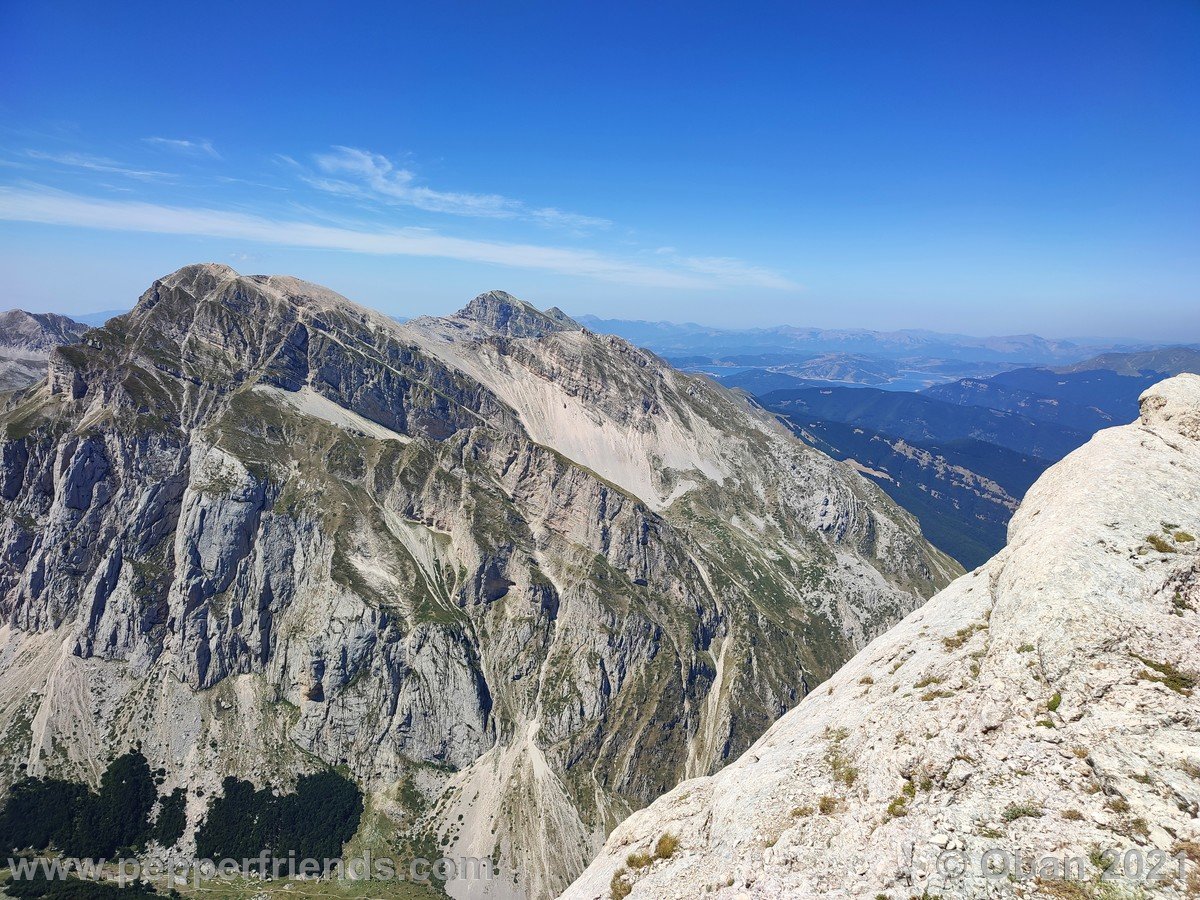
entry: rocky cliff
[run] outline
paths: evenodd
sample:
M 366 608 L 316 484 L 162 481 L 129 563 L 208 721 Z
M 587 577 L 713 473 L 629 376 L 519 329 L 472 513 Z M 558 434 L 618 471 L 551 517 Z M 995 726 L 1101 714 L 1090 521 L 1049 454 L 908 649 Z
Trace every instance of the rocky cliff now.
M 203 805 L 228 773 L 280 788 L 323 763 L 345 766 L 368 794 L 360 843 L 401 854 L 422 847 L 495 859 L 505 876 L 492 884 L 451 884 L 452 894 L 548 897 L 568 886 L 619 821 L 681 780 L 719 770 L 858 649 L 949 581 L 957 567 L 923 541 L 912 519 L 852 471 L 794 440 L 774 419 L 706 379 L 684 376 L 620 339 L 589 333 L 557 311 L 543 313 L 498 291 L 483 295 L 455 317 L 398 324 L 320 287 L 285 277 L 243 276 L 221 265 L 189 266 L 153 284 L 132 311 L 51 354 L 46 382 L 10 398 L 0 420 L 0 617 L 0 777 L 49 772 L 94 779 L 110 755 L 137 743 L 169 783 L 189 786 L 189 839 Z
M 89 327 L 62 315 L 47 313 L 29 313 L 22 310 L 0 311 L 0 392 L 16 390 L 34 383 L 44 377 L 49 353 L 56 347 L 77 342 Z
M 1139 422 L 1103 431 L 1041 476 L 1011 521 L 1008 546 L 984 567 L 962 577 L 865 649 L 719 774 L 685 782 L 616 828 L 601 855 L 563 898 L 729 898 L 1088 897 L 1195 896 L 1200 889 L 1200 713 L 1195 694 L 1200 676 L 1200 377 L 1182 374 L 1144 392 Z M 656 860 L 654 850 L 665 834 L 669 839 Z

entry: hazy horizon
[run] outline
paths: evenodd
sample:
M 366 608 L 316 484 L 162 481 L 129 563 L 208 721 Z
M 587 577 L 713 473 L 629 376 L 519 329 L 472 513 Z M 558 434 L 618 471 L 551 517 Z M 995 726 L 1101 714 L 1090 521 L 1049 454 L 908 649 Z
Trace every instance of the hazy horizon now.
M 810 322 L 778 322 L 762 325 L 720 325 L 692 320 L 631 318 L 608 315 L 589 310 L 572 310 L 555 303 L 542 303 L 523 297 L 517 297 L 543 310 L 556 305 L 570 316 L 578 320 L 591 319 L 649 326 L 690 327 L 733 333 L 740 332 L 770 331 L 780 329 L 814 329 L 831 331 L 918 332 L 972 338 L 1010 338 L 1031 336 L 1047 340 L 1075 343 L 1084 346 L 1106 346 L 1151 344 L 1163 347 L 1178 346 L 1194 346 L 1200 342 L 1176 336 L 1138 339 L 1109 335 L 1046 334 L 1033 331 L 998 333 L 959 332 L 942 329 L 918 327 L 876 328 L 866 324 L 826 325 Z M 132 311 L 134 305 L 104 309 L 36 309 L 27 305 L 4 303 L 0 308 L 0 313 L 18 310 L 34 313 L 57 313 L 83 322 L 102 316 L 112 317 Z M 447 316 L 461 309 L 472 297 L 465 297 L 455 308 L 440 312 L 389 313 L 353 297 L 347 297 L 352 301 L 392 316 L 402 321 L 425 315 Z M 245 272 L 253 275 L 269 273 Z

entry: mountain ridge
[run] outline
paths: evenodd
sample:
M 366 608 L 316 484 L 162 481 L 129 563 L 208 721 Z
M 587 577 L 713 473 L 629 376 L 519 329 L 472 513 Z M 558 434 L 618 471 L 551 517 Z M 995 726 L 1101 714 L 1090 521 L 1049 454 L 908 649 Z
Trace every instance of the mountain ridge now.
M 1088 356 L 1089 345 L 1069 340 L 1044 338 L 1035 334 L 995 336 L 975 336 L 918 329 L 899 329 L 890 331 L 807 327 L 787 325 L 741 329 L 712 327 L 689 323 L 654 322 L 602 318 L 592 315 L 580 315 L 575 318 L 586 327 L 618 334 L 668 356 L 714 353 L 717 357 L 772 352 L 808 352 L 815 356 L 824 353 L 873 353 L 883 357 L 940 356 L 952 359 L 969 353 L 972 358 L 1028 364 L 1047 364 L 1081 359 Z M 1108 349 L 1114 345 L 1097 345 L 1093 349 Z M 1137 350 L 1147 345 L 1139 342 L 1133 345 Z
M 49 354 L 56 346 L 77 341 L 89 328 L 84 324 L 55 313 L 31 313 L 18 309 L 0 312 L 0 392 L 20 389 L 45 377 Z
M 1166 376 L 1200 372 L 1200 350 L 1194 345 L 1181 345 L 1138 352 L 1126 353 L 1112 352 L 1102 354 L 1058 369 L 1065 373 L 1082 372 L 1100 369 L 1109 370 L 1122 375 L 1138 375 L 1151 372 Z
M 189 795 L 186 848 L 206 797 L 220 792 L 223 774 L 282 789 L 314 767 L 343 765 L 368 796 L 362 834 L 389 834 L 393 852 L 436 842 L 447 854 L 494 857 L 506 872 L 502 896 L 547 898 L 567 885 L 618 821 L 686 776 L 717 770 L 856 650 L 961 570 L 923 540 L 914 520 L 851 470 L 796 441 L 773 417 L 705 378 L 680 373 L 621 339 L 563 327 L 519 337 L 462 316 L 398 323 L 322 287 L 284 276 L 244 276 L 223 265 L 197 264 L 157 280 L 128 313 L 51 354 L 47 380 L 4 401 L 0 455 L 0 646 L 0 783 L 24 772 L 96 779 L 96 762 L 135 743 Z M 454 882 L 451 894 L 476 897 L 480 886 Z

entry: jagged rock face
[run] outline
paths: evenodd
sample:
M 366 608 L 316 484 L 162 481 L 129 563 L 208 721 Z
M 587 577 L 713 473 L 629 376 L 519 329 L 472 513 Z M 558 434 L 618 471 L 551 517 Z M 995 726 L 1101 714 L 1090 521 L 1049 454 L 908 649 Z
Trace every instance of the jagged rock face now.
M 16 390 L 32 384 L 45 377 L 47 361 L 50 351 L 59 346 L 76 342 L 88 330 L 88 326 L 61 315 L 49 313 L 29 313 L 22 310 L 0 311 L 0 392 Z
M 556 331 L 571 330 L 581 330 L 581 326 L 556 307 L 543 312 L 503 291 L 489 291 L 477 296 L 458 314 L 458 318 L 473 321 L 496 333 L 511 337 L 541 337 Z
M 632 887 L 631 898 L 880 896 L 1031 897 L 1193 896 L 1200 887 L 1200 714 L 1194 694 L 1200 679 L 1200 377 L 1181 374 L 1145 392 L 1139 422 L 1104 431 L 1042 475 L 1011 522 L 1008 547 L 988 564 L 958 580 L 869 646 L 774 726 L 739 759 L 714 776 L 686 781 L 614 830 L 603 852 L 563 898 L 608 898 L 614 877 Z M 1133 852 L 1127 875 L 1156 850 L 1188 856 L 1182 877 L 1150 883 L 1103 884 L 1089 856 L 1098 850 Z M 626 860 L 670 832 L 680 843 L 671 858 L 631 870 Z M 1029 860 L 1082 860 L 1082 881 L 1066 882 L 1047 867 L 1040 882 L 1029 877 Z M 983 875 L 984 852 L 1019 855 L 1025 870 Z M 1172 857 L 1161 874 L 1179 873 L 1180 861 Z
M 489 888 L 496 895 L 551 897 L 579 873 L 616 823 L 684 778 L 718 770 L 856 650 L 951 578 L 955 565 L 923 542 L 912 520 L 850 470 L 801 445 L 771 418 L 705 379 L 685 377 L 619 339 L 593 335 L 494 292 L 452 318 L 400 325 L 319 287 L 284 277 L 244 277 L 221 265 L 191 266 L 155 283 L 132 311 L 52 355 L 46 384 L 14 396 L 1 417 L 0 488 L 4 513 L 0 542 L 0 774 L 7 783 L 20 769 L 96 777 L 98 763 L 134 742 L 190 791 L 192 824 L 225 774 L 282 786 L 319 760 L 346 766 L 371 795 L 364 835 L 395 851 L 431 836 L 455 854 L 492 857 L 510 874 Z M 485 886 L 452 883 L 458 896 Z

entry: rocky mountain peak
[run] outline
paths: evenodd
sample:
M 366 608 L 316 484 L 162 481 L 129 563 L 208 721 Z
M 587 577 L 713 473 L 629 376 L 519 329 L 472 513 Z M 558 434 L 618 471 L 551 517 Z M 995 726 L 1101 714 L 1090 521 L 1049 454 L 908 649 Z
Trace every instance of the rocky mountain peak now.
M 510 337 L 540 337 L 553 332 L 581 330 L 582 326 L 555 306 L 544 312 L 504 291 L 494 290 L 479 294 L 465 307 L 457 313 L 455 317 L 470 319 L 495 331 Z
M 358 318 L 383 318 L 373 311 L 359 306 L 343 296 L 327 288 L 292 276 L 280 275 L 245 275 L 226 265 L 218 263 L 200 263 L 186 266 L 158 280 L 142 295 L 133 311 L 136 318 L 157 306 L 165 298 L 171 298 L 173 310 L 181 306 L 188 312 L 203 303 L 216 303 L 234 312 L 260 315 L 285 310 L 290 317 L 302 309 L 311 312 L 334 309 L 352 313 Z
M 32 313 L 17 309 L 0 313 L 0 393 L 30 386 L 47 375 L 47 360 L 55 348 L 77 342 L 88 330 L 88 326 L 62 315 L 51 313 Z
M 32 313 L 18 309 L 0 312 L 0 348 L 4 348 L 5 355 L 13 355 L 18 351 L 30 351 L 35 354 L 44 354 L 63 344 L 75 342 L 88 330 L 88 326 L 62 315 L 51 313 Z

